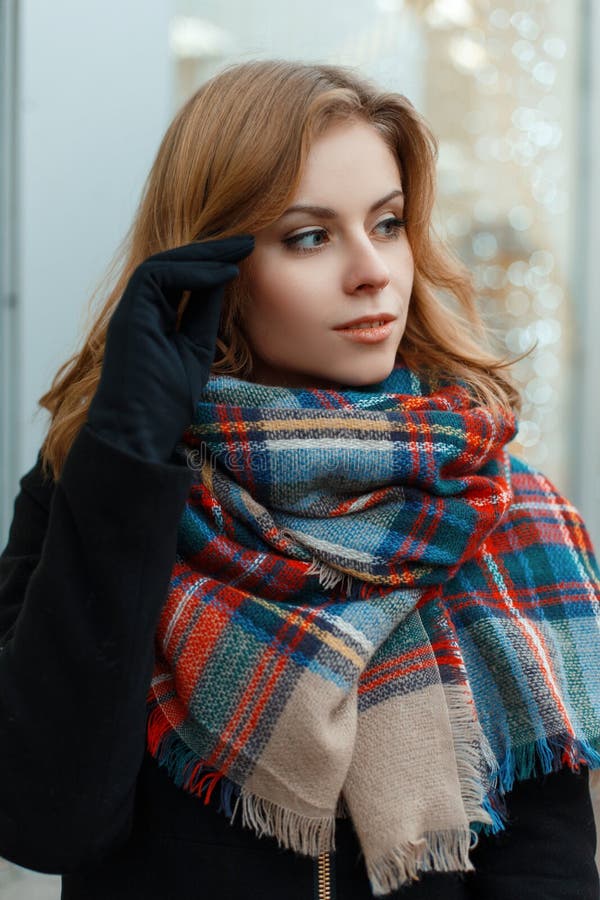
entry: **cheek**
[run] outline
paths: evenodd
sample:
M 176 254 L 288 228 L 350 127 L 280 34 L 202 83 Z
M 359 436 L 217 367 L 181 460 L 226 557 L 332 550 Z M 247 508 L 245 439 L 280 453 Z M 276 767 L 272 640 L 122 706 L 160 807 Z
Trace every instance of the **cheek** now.
M 317 289 L 322 283 L 322 278 L 312 274 L 310 266 L 301 266 L 301 260 L 281 258 L 274 259 L 267 257 L 259 260 L 249 275 L 247 282 L 251 299 L 248 308 L 248 317 L 253 318 L 257 316 L 267 317 L 271 322 L 285 320 L 302 319 L 311 308 L 311 299 L 318 297 Z
M 405 266 L 412 264 L 413 258 L 412 248 L 405 234 L 400 240 L 400 243 L 396 245 L 397 258 L 401 261 L 402 265 Z
M 401 255 L 399 261 L 394 267 L 394 276 L 396 283 L 404 288 L 412 286 L 414 275 L 414 262 L 412 253 L 408 245 Z

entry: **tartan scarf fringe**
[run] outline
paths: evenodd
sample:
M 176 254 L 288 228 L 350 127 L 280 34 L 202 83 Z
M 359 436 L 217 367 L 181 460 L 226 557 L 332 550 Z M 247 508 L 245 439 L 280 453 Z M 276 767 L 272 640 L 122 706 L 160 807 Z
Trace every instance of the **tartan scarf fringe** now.
M 313 556 L 310 564 L 305 572 L 306 577 L 313 574 L 318 577 L 320 586 L 327 590 L 331 590 L 337 587 L 339 596 L 351 601 L 364 600 L 385 594 L 387 586 L 378 584 L 368 581 L 361 581 L 349 573 L 342 572 L 328 564 L 328 563 Z M 282 533 L 293 534 L 287 530 L 282 529 Z
M 242 802 L 242 824 L 253 829 L 259 837 L 265 834 L 275 838 L 279 845 L 306 856 L 315 857 L 321 853 L 335 851 L 335 816 L 315 817 L 303 815 L 257 795 L 249 794 L 242 790 L 236 803 Z
M 447 706 L 454 746 L 455 760 L 465 814 L 470 823 L 479 823 L 491 825 L 493 820 L 485 805 L 486 797 L 492 784 L 489 774 L 497 765 L 495 756 L 480 726 L 474 716 L 474 708 L 471 691 L 467 685 L 449 685 L 444 685 L 444 694 Z
M 362 585 L 356 583 L 350 574 L 341 572 L 333 568 L 323 561 L 313 557 L 310 565 L 307 569 L 305 574 L 308 575 L 314 574 L 318 576 L 320 585 L 327 589 L 333 588 L 340 584 L 340 590 L 348 599 L 361 593 Z M 344 592 L 344 582 L 347 584 Z
M 469 851 L 472 841 L 472 833 L 470 829 L 453 829 L 426 833 L 421 840 L 404 842 L 390 850 L 381 858 L 374 862 L 366 861 L 366 868 L 374 896 L 386 895 L 404 885 L 419 880 L 419 873 L 434 871 L 442 872 L 461 871 L 473 871 L 474 867 L 469 858 Z
M 583 739 L 576 739 L 570 733 L 551 738 L 544 737 L 517 748 L 510 748 L 502 762 L 491 775 L 492 785 L 483 805 L 491 818 L 491 824 L 473 824 L 474 831 L 481 831 L 486 834 L 497 834 L 505 829 L 507 822 L 507 814 L 505 796 L 513 787 L 515 783 L 557 772 L 566 767 L 577 773 L 583 765 L 592 770 L 600 768 L 600 733 L 593 742 Z

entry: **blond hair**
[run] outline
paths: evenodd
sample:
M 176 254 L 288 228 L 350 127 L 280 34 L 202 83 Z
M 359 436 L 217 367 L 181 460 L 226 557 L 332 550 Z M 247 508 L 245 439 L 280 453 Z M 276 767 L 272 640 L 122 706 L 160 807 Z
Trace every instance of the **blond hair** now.
M 92 297 L 109 290 L 100 312 L 92 313 L 81 347 L 58 370 L 49 389 L 38 402 L 52 414 L 42 449 L 44 468 L 58 478 L 71 444 L 86 419 L 88 406 L 99 382 L 108 322 L 135 268 L 151 254 L 197 240 L 218 238 L 260 230 L 279 218 L 297 189 L 311 142 L 334 121 L 359 119 L 373 124 L 397 157 L 402 176 L 407 236 L 414 258 L 414 280 L 405 330 L 399 349 L 408 365 L 418 371 L 459 377 L 471 387 L 475 396 L 498 416 L 510 410 L 520 412 L 521 396 L 507 368 L 532 350 L 514 359 L 498 358 L 489 347 L 490 332 L 478 312 L 472 274 L 435 234 L 431 222 L 435 198 L 437 141 L 426 122 L 404 95 L 382 90 L 347 67 L 280 60 L 260 60 L 229 66 L 202 85 L 179 110 L 165 133 L 146 181 L 134 219 L 110 266 Z M 248 378 L 252 371 L 252 355 L 239 324 L 248 297 L 242 262 L 239 277 L 227 285 L 212 372 Z M 442 301 L 441 292 L 457 300 L 457 310 Z M 181 316 L 189 295 L 185 293 L 179 312 Z M 111 289 L 108 284 L 116 270 L 117 276 Z

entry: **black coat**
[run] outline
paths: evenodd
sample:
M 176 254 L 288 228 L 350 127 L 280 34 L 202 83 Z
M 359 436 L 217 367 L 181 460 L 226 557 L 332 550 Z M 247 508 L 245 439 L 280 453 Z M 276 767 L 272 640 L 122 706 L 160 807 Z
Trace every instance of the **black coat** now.
M 225 900 L 311 900 L 322 897 L 364 900 L 372 896 L 354 832 L 349 820 L 337 820 L 335 853 L 329 854 L 330 874 L 329 893 L 316 861 L 279 847 L 274 838 L 259 837 L 236 818 L 233 825 L 217 809 L 216 791 L 209 806 L 177 787 L 145 749 L 145 702 L 153 668 L 155 628 L 166 594 L 176 549 L 177 528 L 192 481 L 192 472 L 182 465 L 145 462 L 99 438 L 85 425 L 75 439 L 58 482 L 42 480 L 40 460 L 21 478 L 8 543 L 0 558 L 0 856 L 32 870 L 63 875 L 62 900 L 200 900 L 206 898 Z M 585 770 L 582 776 L 550 776 L 557 790 L 555 813 L 540 820 L 535 837 L 543 851 L 525 843 L 528 860 L 544 859 L 544 868 L 558 866 L 558 881 L 571 892 L 528 893 L 521 870 L 518 893 L 502 893 L 511 865 L 491 839 L 480 840 L 481 875 L 502 863 L 498 893 L 455 875 L 428 875 L 420 884 L 392 896 L 463 898 L 571 898 L 598 900 L 597 880 L 590 867 L 595 839 Z M 552 836 L 570 861 L 557 863 Z M 533 815 L 535 805 L 530 792 L 522 807 Z M 570 814 L 573 821 L 570 830 L 562 824 Z

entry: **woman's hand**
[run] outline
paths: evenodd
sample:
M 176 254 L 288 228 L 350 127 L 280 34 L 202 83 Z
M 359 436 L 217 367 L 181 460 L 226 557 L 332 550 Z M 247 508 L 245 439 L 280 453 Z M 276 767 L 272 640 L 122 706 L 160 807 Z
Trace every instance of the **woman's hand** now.
M 253 235 L 237 235 L 229 238 L 200 243 L 195 242 L 153 255 L 143 262 L 133 273 L 109 323 L 99 384 L 88 411 L 87 421 L 92 430 L 109 441 L 147 460 L 170 462 L 174 447 L 193 417 L 198 397 L 208 380 L 214 355 L 225 285 L 239 274 L 238 262 L 250 254 L 254 247 Z M 188 290 L 192 292 L 176 331 L 177 314 L 182 292 Z

